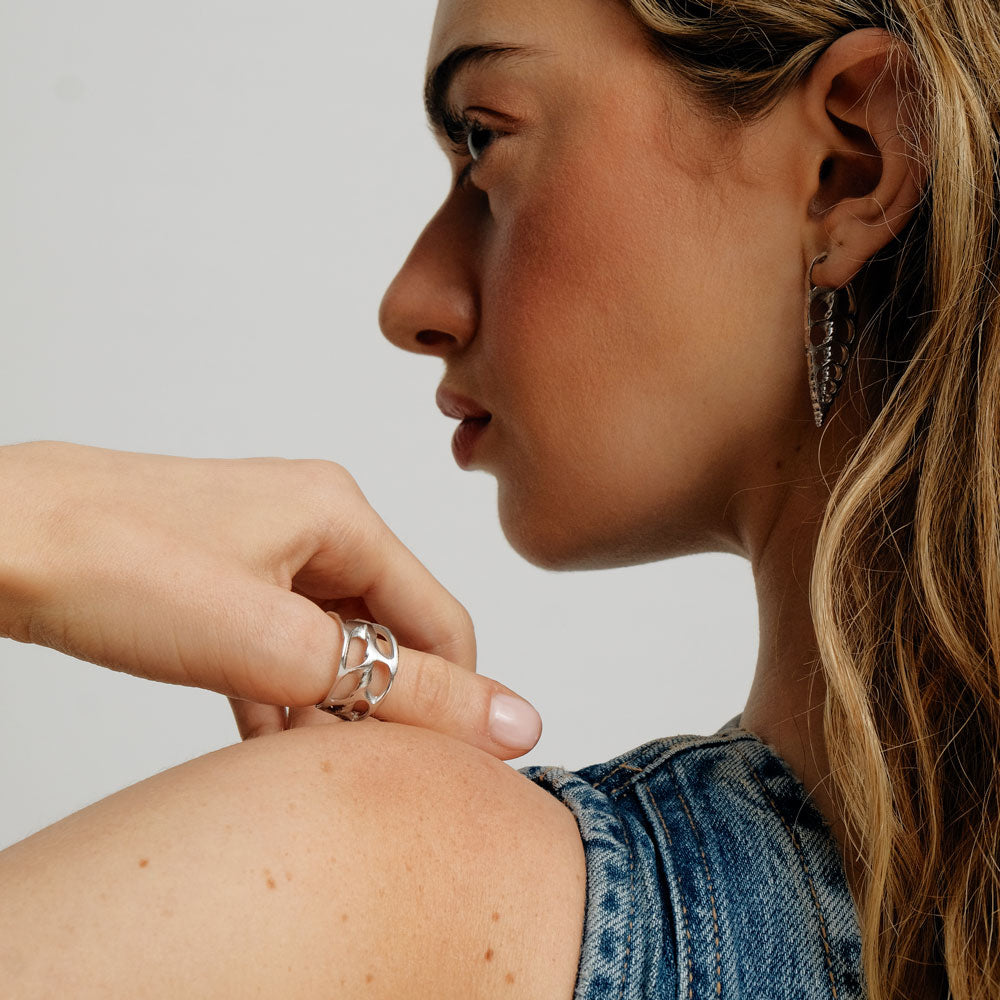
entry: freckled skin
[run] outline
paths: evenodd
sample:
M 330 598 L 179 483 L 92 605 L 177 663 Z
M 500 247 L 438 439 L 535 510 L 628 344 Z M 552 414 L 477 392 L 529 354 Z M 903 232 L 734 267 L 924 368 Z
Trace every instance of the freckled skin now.
M 323 760 L 320 764 L 320 769 L 325 773 L 331 773 L 333 769 L 331 761 L 327 760 Z
M 24 997 L 133 996 L 136 982 L 158 984 L 160 992 L 179 997 L 306 996 L 430 997 L 451 1000 L 491 996 L 511 969 L 523 996 L 568 998 L 578 957 L 586 875 L 583 849 L 574 817 L 552 796 L 488 754 L 443 734 L 388 722 L 373 726 L 310 726 L 240 743 L 152 777 L 0 854 L 0 952 L 0 995 Z M 333 745 L 346 773 L 369 773 L 368 783 L 348 796 L 317 767 Z M 26 957 L 22 980 L 9 985 L 9 951 Z M 239 818 L 234 835 L 219 850 L 219 834 L 227 817 Z M 354 856 L 364 844 L 364 879 L 344 860 Z M 291 796 L 300 804 L 297 817 L 289 817 L 281 807 Z M 149 859 L 140 880 L 120 877 Z M 402 871 L 400 844 L 412 862 L 412 873 Z M 503 900 L 505 911 L 491 909 L 489 900 Z M 296 883 L 276 892 L 289 873 Z M 483 961 L 488 945 L 495 951 L 492 963 Z

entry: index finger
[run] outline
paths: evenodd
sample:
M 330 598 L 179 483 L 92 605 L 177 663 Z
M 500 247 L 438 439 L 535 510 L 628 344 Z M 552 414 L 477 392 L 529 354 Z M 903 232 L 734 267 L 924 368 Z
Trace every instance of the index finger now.
M 476 664 L 476 644 L 472 619 L 463 605 L 445 588 L 387 526 L 352 480 L 353 489 L 340 489 L 335 497 L 333 515 L 327 522 L 313 554 L 295 575 L 295 586 L 311 597 L 325 599 L 356 597 L 363 600 L 374 619 L 391 628 L 401 644 L 432 654 L 473 671 Z

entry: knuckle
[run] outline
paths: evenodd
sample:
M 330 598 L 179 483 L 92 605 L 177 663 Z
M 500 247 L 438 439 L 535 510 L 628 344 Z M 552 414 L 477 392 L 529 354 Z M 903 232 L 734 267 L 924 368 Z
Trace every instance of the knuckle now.
M 411 668 L 413 708 L 420 717 L 435 720 L 451 719 L 455 712 L 457 694 L 454 674 L 440 658 L 425 654 Z
M 368 514 L 370 510 L 367 500 L 357 482 L 348 470 L 335 462 L 316 459 L 296 460 L 301 480 L 296 491 L 299 501 L 304 504 L 314 521 L 325 526 L 326 531 L 342 532 L 354 525 L 370 521 Z
M 457 636 L 467 641 L 474 640 L 475 632 L 474 622 L 470 613 L 464 605 L 456 601 L 456 605 L 453 612 L 454 618 L 454 625 L 453 630 Z
M 354 478 L 346 468 L 333 461 L 318 459 L 305 459 L 296 461 L 299 468 L 314 491 L 321 496 L 328 497 L 331 492 L 336 493 L 358 491 L 358 486 Z
M 453 598 L 442 605 L 435 623 L 436 632 L 439 637 L 436 652 L 463 667 L 475 667 L 476 651 L 475 627 L 471 615 L 464 605 Z

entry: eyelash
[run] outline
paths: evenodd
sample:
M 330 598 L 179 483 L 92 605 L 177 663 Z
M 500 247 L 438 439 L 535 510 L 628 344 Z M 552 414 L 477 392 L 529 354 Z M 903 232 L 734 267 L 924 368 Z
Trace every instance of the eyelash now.
M 443 119 L 444 132 L 452 144 L 453 151 L 456 155 L 470 160 L 461 171 L 456 181 L 456 188 L 463 189 L 468 186 L 472 172 L 494 141 L 504 133 L 486 126 L 480 119 L 472 115 L 446 110 Z M 486 148 L 480 153 L 478 159 L 473 159 L 469 145 L 470 136 L 477 133 L 485 133 L 489 138 Z

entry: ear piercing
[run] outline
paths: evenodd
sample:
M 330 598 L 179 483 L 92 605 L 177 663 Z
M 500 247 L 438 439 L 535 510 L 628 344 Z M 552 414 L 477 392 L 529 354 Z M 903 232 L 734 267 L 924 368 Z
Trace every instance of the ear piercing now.
M 850 281 L 841 288 L 813 286 L 811 275 L 815 265 L 829 256 L 825 251 L 813 259 L 808 272 L 809 290 L 806 307 L 805 328 L 805 341 L 810 393 L 816 427 L 822 427 L 826 415 L 841 386 L 856 337 L 856 297 Z M 819 331 L 818 343 L 814 331 Z M 838 336 L 837 324 L 841 324 Z

